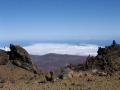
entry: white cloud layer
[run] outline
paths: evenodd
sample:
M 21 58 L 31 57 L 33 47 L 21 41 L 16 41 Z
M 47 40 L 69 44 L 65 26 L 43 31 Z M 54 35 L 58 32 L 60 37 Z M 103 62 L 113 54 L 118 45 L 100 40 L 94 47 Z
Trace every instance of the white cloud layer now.
M 39 44 L 35 44 L 28 46 L 24 47 L 30 54 L 35 55 L 42 55 L 50 53 L 62 54 L 77 55 L 87 56 L 88 55 L 93 55 L 93 56 L 97 55 L 98 46 L 96 45 L 87 44 L 85 45 L 79 45 L 65 44 L 61 44 L 47 43 L 37 43 Z

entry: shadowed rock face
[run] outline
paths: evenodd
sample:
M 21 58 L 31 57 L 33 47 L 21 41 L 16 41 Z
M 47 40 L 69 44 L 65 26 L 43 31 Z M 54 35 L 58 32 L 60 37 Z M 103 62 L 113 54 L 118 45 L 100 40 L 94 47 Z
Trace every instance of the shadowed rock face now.
M 14 64 L 20 67 L 31 70 L 32 68 L 32 62 L 30 57 L 26 50 L 19 46 L 17 46 L 10 44 L 10 59 L 12 62 Z
M 22 61 L 27 63 L 32 64 L 32 60 L 31 60 L 30 56 L 26 50 L 21 47 L 17 45 L 14 45 L 10 44 L 10 54 L 11 52 L 10 58 L 13 60 L 17 59 L 16 60 L 18 59 Z
M 30 71 L 34 71 L 32 72 L 37 73 L 37 69 L 32 63 L 32 61 L 29 54 L 28 53 L 25 49 L 17 45 L 10 44 L 10 51 L 7 52 L 3 50 L 0 50 L 0 65 L 5 65 L 9 62 L 12 63 L 12 64 L 25 69 Z

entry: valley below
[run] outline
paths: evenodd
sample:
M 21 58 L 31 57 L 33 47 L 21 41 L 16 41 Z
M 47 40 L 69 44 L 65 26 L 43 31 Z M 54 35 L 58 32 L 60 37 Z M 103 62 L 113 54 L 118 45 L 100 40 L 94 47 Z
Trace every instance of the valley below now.
M 31 56 L 33 63 L 33 64 L 37 65 L 38 68 L 46 71 L 52 71 L 53 69 L 53 71 L 60 68 L 64 67 L 70 64 L 78 65 L 76 64 L 80 63 L 78 64 L 85 62 L 85 61 L 87 57 L 88 56 L 81 56 L 75 55 L 71 55 L 63 54 L 65 55 L 59 54 L 49 53 L 51 54 L 41 55 L 42 56 L 38 55 L 31 55 Z

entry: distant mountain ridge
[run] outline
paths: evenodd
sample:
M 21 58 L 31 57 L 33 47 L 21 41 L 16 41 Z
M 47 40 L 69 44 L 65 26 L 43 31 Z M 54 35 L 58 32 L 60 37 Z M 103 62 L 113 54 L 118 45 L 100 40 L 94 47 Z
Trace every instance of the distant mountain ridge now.
M 86 56 L 81 56 L 73 55 L 59 54 L 49 53 L 49 54 L 38 56 L 40 55 L 31 55 L 33 63 L 37 65 L 38 67 L 39 68 L 45 70 L 49 70 L 47 71 L 52 70 L 53 70 L 57 69 L 61 67 L 63 67 L 69 64 L 75 64 L 82 63 L 86 60 Z

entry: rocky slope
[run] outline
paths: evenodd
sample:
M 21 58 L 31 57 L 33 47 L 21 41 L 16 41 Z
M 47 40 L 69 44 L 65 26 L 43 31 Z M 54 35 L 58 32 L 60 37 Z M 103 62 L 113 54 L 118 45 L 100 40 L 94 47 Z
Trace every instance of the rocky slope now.
M 12 80 L 17 80 L 25 76 L 27 76 L 24 78 L 30 78 L 34 76 L 35 75 L 39 74 L 39 70 L 32 64 L 32 60 L 31 60 L 30 56 L 26 50 L 21 47 L 17 45 L 14 45 L 10 44 L 10 51 L 8 51 L 0 50 L 0 78 L 2 78 Z
M 113 41 L 112 45 L 102 48 L 100 47 L 98 51 L 98 55 L 95 57 L 88 56 L 88 57 L 85 63 L 77 65 L 73 65 L 71 64 L 66 67 L 64 67 L 57 71 L 47 73 L 43 75 L 41 74 L 37 74 L 38 72 L 34 67 L 34 65 L 33 65 L 30 57 L 26 50 L 25 51 L 22 47 L 14 45 L 10 45 L 10 50 L 11 51 L 7 52 L 3 50 L 0 50 L 0 90 L 120 90 L 120 45 Z

